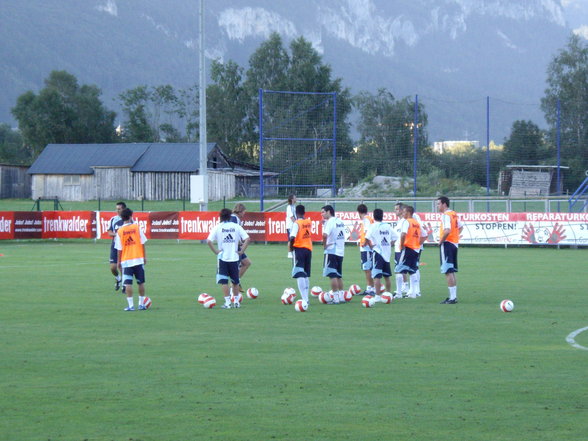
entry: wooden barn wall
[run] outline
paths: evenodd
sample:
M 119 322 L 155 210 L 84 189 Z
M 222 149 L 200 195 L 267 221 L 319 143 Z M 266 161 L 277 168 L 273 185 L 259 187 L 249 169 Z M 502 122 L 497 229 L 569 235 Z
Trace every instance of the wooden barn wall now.
M 97 199 L 112 200 L 127 199 L 131 198 L 131 173 L 129 168 L 119 167 L 114 167 L 110 168 L 94 168 L 95 192 L 93 197 L 88 199 Z
M 38 175 L 33 175 L 32 180 L 32 199 L 43 198 L 52 198 L 56 197 L 65 201 L 79 201 L 95 199 L 96 193 L 93 175 Z M 78 182 L 77 184 L 64 183 L 70 181 L 73 176 L 75 176 Z
M 1 165 L 0 168 L 0 198 L 27 198 L 31 197 L 31 177 L 27 172 L 28 167 L 8 166 Z
M 189 199 L 190 179 L 190 173 L 175 173 L 146 172 L 142 173 L 131 173 L 132 182 L 130 199 L 137 199 L 142 197 L 147 200 L 185 199 Z
M 236 182 L 235 175 L 230 172 L 219 172 L 208 170 L 208 185 L 209 201 L 216 201 L 224 199 L 222 198 L 233 199 L 236 195 Z

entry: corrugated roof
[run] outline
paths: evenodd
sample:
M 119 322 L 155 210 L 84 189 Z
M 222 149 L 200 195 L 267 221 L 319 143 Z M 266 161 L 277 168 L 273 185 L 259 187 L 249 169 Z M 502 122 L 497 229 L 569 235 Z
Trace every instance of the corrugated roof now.
M 118 144 L 48 144 L 27 172 L 31 174 L 94 174 L 92 167 L 129 167 L 134 172 L 194 172 L 198 170 L 199 156 L 199 143 L 172 143 L 166 144 L 136 143 L 120 143 Z M 215 148 L 216 143 L 208 143 L 208 152 Z
M 199 168 L 199 148 L 200 144 L 196 143 L 162 143 L 158 144 L 151 144 L 145 153 L 130 170 L 133 172 L 196 172 Z M 208 155 L 214 148 L 216 143 L 208 143 Z

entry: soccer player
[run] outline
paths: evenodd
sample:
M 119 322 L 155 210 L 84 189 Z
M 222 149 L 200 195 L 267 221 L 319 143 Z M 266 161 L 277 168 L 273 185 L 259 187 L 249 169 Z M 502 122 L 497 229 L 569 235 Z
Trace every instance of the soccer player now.
M 408 283 L 408 276 L 405 277 L 405 275 L 400 273 L 395 274 L 396 289 L 394 293 L 394 298 L 399 299 L 408 293 L 409 288 Z M 397 222 L 395 228 L 396 237 L 400 237 L 403 224 L 404 224 L 404 204 L 399 202 L 394 205 L 394 211 L 397 217 Z M 400 246 L 400 242 L 398 239 L 395 243 L 395 264 L 396 266 L 399 262 L 401 251 Z
M 296 216 L 295 209 L 297 200 L 296 195 L 292 194 L 288 196 L 288 204 L 286 208 L 286 225 L 288 240 L 289 242 L 290 236 L 290 232 L 294 223 L 296 220 Z M 293 258 L 292 252 L 288 250 L 288 258 Z
M 108 235 L 112 237 L 112 241 L 110 251 L 110 256 L 109 260 L 111 272 L 115 278 L 115 290 L 117 291 L 121 288 L 122 282 L 122 276 L 119 274 L 117 261 L 118 255 L 117 251 L 115 248 L 115 239 L 117 231 L 123 224 L 123 221 L 120 215 L 123 209 L 127 208 L 126 204 L 122 201 L 116 203 L 116 210 L 117 214 L 110 219 L 109 224 L 107 231 Z
M 374 290 L 374 282 L 371 273 L 373 256 L 372 256 L 373 252 L 366 239 L 366 232 L 374 221 L 373 217 L 368 214 L 368 207 L 364 204 L 358 204 L 357 209 L 360 219 L 360 238 L 359 242 L 361 267 L 364 272 L 366 280 L 366 290 L 360 295 L 373 294 Z
M 243 227 L 243 218 L 246 211 L 245 205 L 241 203 L 237 203 L 234 208 L 231 217 L 231 222 L 236 223 Z M 245 253 L 240 254 L 239 269 L 239 279 L 241 279 L 244 275 L 251 265 L 251 261 Z M 239 284 L 239 291 L 244 292 L 243 288 Z
M 125 208 L 120 215 L 123 221 L 123 225 L 118 229 L 115 239 L 115 247 L 118 251 L 117 256 L 118 267 L 123 276 L 123 282 L 125 289 L 128 306 L 123 310 L 128 311 L 134 311 L 133 290 L 133 278 L 137 281 L 139 294 L 138 301 L 138 310 L 145 310 L 144 302 L 145 298 L 145 275 L 144 266 L 146 263 L 146 253 L 144 244 L 147 240 L 139 225 L 132 222 L 132 210 Z
M 440 237 L 439 241 L 440 253 L 441 273 L 445 274 L 449 292 L 449 297 L 440 303 L 445 304 L 454 304 L 458 303 L 457 294 L 457 284 L 455 272 L 458 272 L 458 251 L 459 237 L 464 225 L 459 221 L 457 213 L 453 210 L 449 208 L 450 204 L 449 198 L 442 196 L 437 199 L 437 209 L 442 214 L 440 226 Z
M 239 263 L 240 257 L 245 251 L 249 244 L 250 240 L 249 236 L 241 226 L 237 223 L 231 222 L 231 209 L 224 208 L 219 212 L 220 223 L 216 225 L 210 233 L 207 239 L 207 243 L 209 247 L 218 259 L 216 280 L 221 287 L 225 302 L 222 309 L 240 308 L 240 302 L 238 302 L 240 278 L 239 277 Z M 229 286 L 229 280 L 232 284 L 232 294 L 233 302 L 231 302 L 231 290 Z M 239 243 L 242 243 L 240 250 Z M 214 241 L 219 246 L 215 246 Z
M 370 227 L 367 233 L 367 239 L 374 252 L 373 257 L 372 277 L 374 281 L 375 297 L 376 302 L 381 300 L 382 286 L 382 276 L 385 282 L 386 291 L 390 291 L 391 287 L 390 275 L 392 274 L 390 263 L 392 248 L 398 237 L 396 233 L 392 228 L 390 224 L 383 222 L 383 209 L 374 209 L 373 214 L 374 222 Z
M 296 279 L 301 296 L 306 308 L 308 308 L 309 280 L 311 273 L 312 247 L 312 242 L 311 229 L 312 223 L 310 219 L 305 219 L 305 209 L 304 205 L 296 205 L 295 210 L 297 219 L 293 224 L 290 231 L 289 242 L 289 249 L 293 256 L 293 262 L 292 277 Z
M 412 206 L 405 205 L 403 209 L 405 222 L 402 225 L 400 239 L 400 249 L 401 251 L 399 259 L 395 268 L 395 272 L 397 273 L 410 275 L 410 290 L 407 296 L 411 298 L 416 298 L 418 293 L 420 293 L 420 286 L 417 274 L 419 258 L 421 247 L 427 236 L 420 224 L 417 220 L 413 218 L 414 210 Z
M 345 241 L 345 226 L 343 222 L 335 216 L 334 208 L 330 205 L 326 205 L 321 208 L 321 214 L 325 222 L 323 229 L 323 240 L 325 259 L 324 257 L 323 277 L 330 277 L 330 282 L 332 293 L 332 304 L 338 304 L 345 301 L 343 295 L 344 291 L 343 288 L 342 271 L 344 255 Z

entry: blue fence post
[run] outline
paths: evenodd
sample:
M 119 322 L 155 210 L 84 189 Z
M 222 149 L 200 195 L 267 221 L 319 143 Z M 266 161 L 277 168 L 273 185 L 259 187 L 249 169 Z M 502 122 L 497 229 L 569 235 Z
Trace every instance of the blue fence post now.
M 487 145 L 486 158 L 486 177 L 487 197 L 489 197 L 490 193 L 490 99 L 487 95 L 486 106 L 486 141 Z M 487 198 L 487 213 L 490 211 L 490 203 Z
M 557 104 L 557 112 L 556 135 L 557 157 L 557 171 L 556 186 L 557 184 L 556 192 L 556 196 L 561 194 L 560 168 L 561 162 L 561 155 L 560 157 L 561 151 L 561 103 L 558 97 Z M 560 202 L 558 199 L 558 212 L 560 212 Z
M 336 146 L 337 124 L 337 112 L 336 108 L 337 102 L 337 96 L 336 92 L 333 92 L 333 110 L 334 114 L 333 131 L 333 150 L 332 173 L 332 197 L 336 197 Z
M 260 159 L 260 176 L 259 180 L 260 184 L 260 211 L 264 212 L 264 189 L 263 166 L 263 89 L 259 88 L 259 145 L 260 151 L 259 155 Z
M 418 136 L 419 135 L 418 128 L 418 94 L 415 96 L 413 130 L 413 192 L 415 211 L 416 209 L 417 183 L 417 164 Z

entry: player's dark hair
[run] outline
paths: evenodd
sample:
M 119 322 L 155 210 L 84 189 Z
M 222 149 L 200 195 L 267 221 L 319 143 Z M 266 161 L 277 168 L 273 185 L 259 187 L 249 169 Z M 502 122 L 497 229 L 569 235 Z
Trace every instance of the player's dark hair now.
M 395 205 L 395 207 L 398 207 L 402 209 L 405 205 L 401 202 L 397 202 Z
M 409 212 L 411 216 L 413 215 L 415 210 L 414 211 L 414 207 L 407 205 L 405 205 L 404 208 L 405 211 Z
M 125 202 L 120 201 L 116 203 L 116 206 L 120 206 L 124 209 L 128 207 L 127 206 Z
M 448 207 L 449 207 L 450 203 L 450 201 L 448 197 L 444 196 L 441 196 L 436 199 Z
M 304 216 L 305 214 L 305 209 L 304 205 L 297 205 L 295 211 L 297 216 Z
M 232 212 L 236 214 L 237 213 L 241 213 L 245 211 L 246 211 L 246 209 L 245 205 L 241 203 L 237 203 L 234 207 Z
M 290 194 L 288 197 L 288 204 L 291 205 L 292 205 L 294 198 L 296 197 L 295 194 Z
M 128 208 L 124 208 L 121 213 L 120 215 L 123 221 L 127 221 L 131 219 L 133 214 L 133 212 L 132 210 Z
M 335 214 L 335 212 L 334 208 L 330 205 L 326 205 L 320 208 L 326 212 L 329 212 L 333 217 Z
M 220 220 L 221 222 L 225 222 L 230 221 L 232 213 L 230 209 L 226 208 L 222 208 L 219 214 Z
M 373 216 L 375 221 L 379 221 L 379 222 L 383 221 L 383 214 L 384 214 L 382 209 L 376 208 L 373 212 Z
M 364 204 L 359 204 L 357 207 L 357 212 L 361 214 L 366 214 L 368 213 L 368 209 L 366 205 Z

